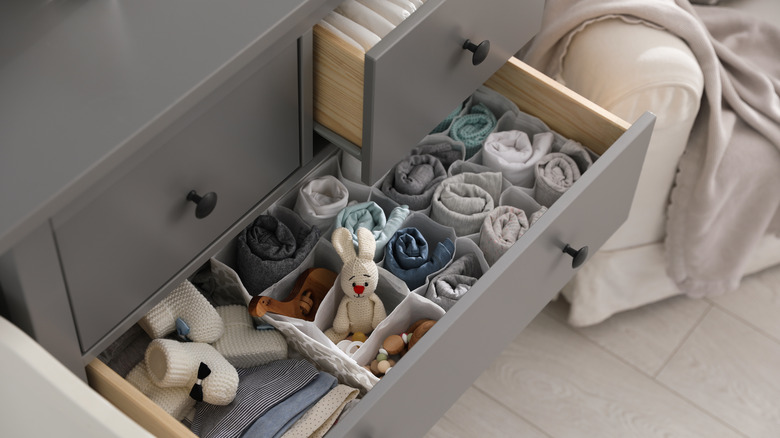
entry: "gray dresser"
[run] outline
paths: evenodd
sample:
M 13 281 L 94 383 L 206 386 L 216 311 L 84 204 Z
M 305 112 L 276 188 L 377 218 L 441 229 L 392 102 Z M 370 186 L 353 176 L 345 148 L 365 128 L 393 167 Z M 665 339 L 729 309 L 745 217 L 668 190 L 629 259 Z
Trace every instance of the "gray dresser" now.
M 252 1 L 244 0 L 88 1 L 78 2 L 14 2 L 0 6 L 0 222 L 0 279 L 2 313 L 82 378 L 89 363 L 177 285 L 228 245 L 245 226 L 316 170 L 339 149 L 360 159 L 364 183 L 372 184 L 457 105 L 483 84 L 501 93 L 563 135 L 579 141 L 602 155 L 594 165 L 420 342 L 417 346 L 335 426 L 327 436 L 421 436 L 574 274 L 572 259 L 561 250 L 567 245 L 596 251 L 626 218 L 654 122 L 650 113 L 629 125 L 511 57 L 537 31 L 543 0 L 430 0 L 363 56 L 340 43 L 316 24 L 340 0 Z M 176 434 L 178 429 L 154 429 L 160 421 L 105 394 L 141 424 L 160 434 Z M 480 63 L 463 45 L 465 40 L 490 42 L 490 50 Z M 334 145 L 315 148 L 323 138 Z

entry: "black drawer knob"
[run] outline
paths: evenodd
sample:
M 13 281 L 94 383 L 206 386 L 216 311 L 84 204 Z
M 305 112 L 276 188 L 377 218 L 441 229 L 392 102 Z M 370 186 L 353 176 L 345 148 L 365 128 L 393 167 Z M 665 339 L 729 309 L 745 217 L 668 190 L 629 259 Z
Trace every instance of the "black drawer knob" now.
M 472 62 L 474 66 L 481 64 L 487 57 L 490 50 L 490 44 L 489 40 L 484 40 L 478 45 L 474 43 L 467 39 L 463 45 L 463 49 L 469 50 L 473 53 L 472 58 Z
M 577 268 L 584 263 L 587 258 L 588 254 L 588 246 L 584 246 L 578 250 L 576 250 L 569 245 L 567 243 L 563 250 L 563 252 L 573 257 L 572 264 L 572 268 Z
M 217 203 L 217 197 L 216 193 L 212 192 L 207 193 L 203 196 L 199 196 L 196 191 L 192 190 L 187 194 L 187 200 L 196 203 L 195 217 L 199 219 L 204 218 L 210 214 L 214 209 Z

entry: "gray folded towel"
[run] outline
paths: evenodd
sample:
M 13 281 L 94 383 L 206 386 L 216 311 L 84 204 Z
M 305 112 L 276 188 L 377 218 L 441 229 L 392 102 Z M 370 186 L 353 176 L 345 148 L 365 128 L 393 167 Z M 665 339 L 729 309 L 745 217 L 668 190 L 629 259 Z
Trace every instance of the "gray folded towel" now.
M 446 170 L 440 161 L 435 156 L 425 154 L 423 155 L 412 155 L 403 159 L 396 165 L 382 182 L 381 189 L 383 193 L 401 205 L 407 205 L 411 211 L 425 210 L 429 205 L 435 189 L 441 181 L 446 178 Z
M 432 199 L 430 217 L 441 224 L 453 227 L 457 236 L 462 236 L 479 232 L 481 226 L 484 219 L 497 205 L 503 186 L 503 175 L 499 172 L 486 172 L 484 173 L 464 173 L 446 178 L 437 188 Z
M 456 259 L 447 267 L 430 281 L 426 290 L 424 296 L 432 301 L 447 311 L 470 289 L 483 274 L 478 258 L 475 254 L 468 253 Z
M 319 227 L 307 225 L 298 214 L 285 207 L 277 206 L 272 213 L 259 216 L 256 220 L 242 231 L 237 240 L 237 272 L 248 292 L 253 295 L 258 295 L 297 267 L 315 245 L 320 236 Z

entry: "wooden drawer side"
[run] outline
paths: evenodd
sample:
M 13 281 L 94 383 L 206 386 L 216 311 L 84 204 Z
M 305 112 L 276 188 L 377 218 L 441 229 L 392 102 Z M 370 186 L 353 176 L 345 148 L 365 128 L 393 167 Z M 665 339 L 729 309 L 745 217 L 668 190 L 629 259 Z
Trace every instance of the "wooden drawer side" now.
M 362 146 L 364 77 L 364 53 L 347 43 L 324 27 L 316 25 L 313 32 L 314 50 L 313 59 L 314 93 L 314 120 L 329 128 L 357 146 Z
M 631 125 L 524 63 L 518 59 L 513 57 L 484 84 L 490 88 L 511 99 L 523 111 L 534 115 L 542 120 L 553 130 L 568 138 L 575 140 L 588 147 L 598 154 L 603 154 Z

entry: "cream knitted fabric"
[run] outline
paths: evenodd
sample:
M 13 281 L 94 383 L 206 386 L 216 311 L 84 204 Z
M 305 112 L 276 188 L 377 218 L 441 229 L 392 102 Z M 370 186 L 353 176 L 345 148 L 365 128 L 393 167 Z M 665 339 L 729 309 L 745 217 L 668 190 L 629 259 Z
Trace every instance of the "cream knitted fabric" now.
M 287 358 L 288 349 L 284 336 L 276 330 L 256 330 L 246 307 L 241 305 L 217 306 L 216 309 L 225 324 L 225 334 L 213 344 L 216 350 L 224 356 L 227 361 L 237 368 L 250 368 L 266 364 L 270 362 Z
M 319 438 L 325 435 L 338 418 L 347 403 L 355 398 L 359 391 L 346 385 L 340 384 L 327 393 L 282 435 L 282 438 Z
M 189 389 L 182 387 L 176 387 L 166 388 L 160 387 L 152 382 L 148 373 L 145 362 L 141 361 L 127 374 L 126 379 L 129 382 L 156 404 L 177 420 L 181 421 L 194 406 L 196 401 L 189 396 Z
M 236 369 L 213 347 L 207 343 L 187 342 L 180 342 L 168 339 L 156 339 L 151 342 L 145 353 L 145 360 L 150 379 L 155 384 L 162 387 L 184 387 L 189 393 L 196 384 L 202 388 L 203 401 L 215 405 L 227 405 L 235 398 L 239 379 Z M 211 370 L 205 378 L 199 379 L 198 374 L 202 362 Z
M 197 342 L 211 343 L 220 338 L 224 331 L 224 324 L 214 308 L 208 301 L 195 287 L 190 281 L 186 280 L 145 315 L 138 323 L 152 339 L 160 338 L 176 331 L 176 319 L 180 319 L 189 327 L 189 331 L 186 335 L 188 339 Z

